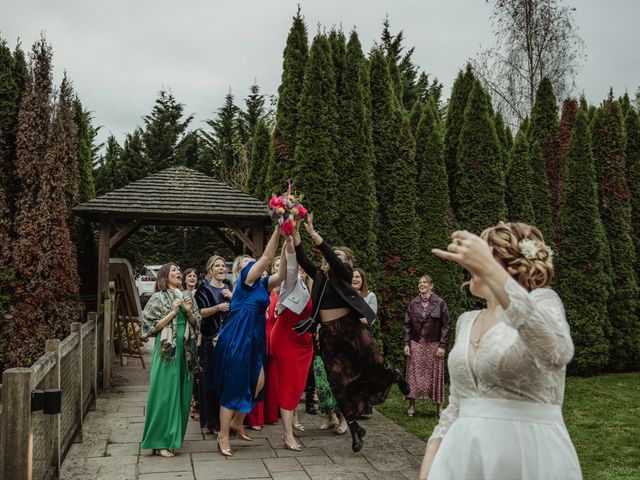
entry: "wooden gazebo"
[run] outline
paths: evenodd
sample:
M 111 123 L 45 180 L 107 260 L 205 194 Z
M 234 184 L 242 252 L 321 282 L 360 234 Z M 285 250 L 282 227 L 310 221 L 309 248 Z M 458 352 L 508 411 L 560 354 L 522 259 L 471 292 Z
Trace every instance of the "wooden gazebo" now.
M 126 240 L 142 225 L 204 226 L 211 227 L 234 252 L 243 245 L 256 257 L 262 254 L 264 246 L 264 231 L 270 220 L 268 206 L 255 198 L 197 171 L 184 167 L 171 167 L 79 205 L 72 210 L 78 214 L 100 223 L 98 275 L 98 309 L 108 295 L 109 265 L 110 252 Z M 227 228 L 234 233 L 238 241 L 233 243 L 219 228 Z

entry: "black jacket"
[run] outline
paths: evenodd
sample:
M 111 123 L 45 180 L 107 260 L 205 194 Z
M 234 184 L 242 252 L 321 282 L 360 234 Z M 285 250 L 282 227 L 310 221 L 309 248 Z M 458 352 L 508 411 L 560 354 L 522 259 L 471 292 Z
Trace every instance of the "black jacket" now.
M 320 306 L 319 302 L 322 289 L 327 278 L 339 296 L 345 301 L 352 311 L 356 312 L 359 318 L 366 318 L 370 326 L 374 320 L 376 315 L 366 302 L 351 285 L 353 274 L 353 270 L 351 266 L 342 262 L 337 256 L 330 245 L 324 239 L 318 248 L 330 266 L 331 274 L 327 276 L 314 262 L 309 259 L 304 250 L 301 243 L 295 247 L 297 262 L 303 269 L 313 280 L 313 285 L 311 294 L 313 306 L 313 311 L 312 318 L 316 318 L 317 313 Z

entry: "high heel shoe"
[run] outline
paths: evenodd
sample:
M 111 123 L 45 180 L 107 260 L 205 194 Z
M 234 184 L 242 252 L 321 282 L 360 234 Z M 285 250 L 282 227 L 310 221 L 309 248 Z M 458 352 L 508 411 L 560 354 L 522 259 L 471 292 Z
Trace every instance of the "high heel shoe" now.
M 253 441 L 253 438 L 250 437 L 238 429 L 231 425 L 230 427 L 230 431 L 233 432 L 238 439 L 246 441 Z
M 282 439 L 285 445 L 285 448 L 290 450 L 299 452 L 302 450 L 302 446 L 301 445 L 297 443 L 289 444 L 286 439 L 284 435 L 282 435 Z
M 233 454 L 231 448 L 225 449 L 224 449 L 221 447 L 219 439 L 217 441 L 217 445 L 218 449 L 223 456 L 227 456 L 229 457 L 233 456 Z
M 295 423 L 293 426 L 293 428 L 301 432 L 305 432 L 305 426 L 300 423 Z

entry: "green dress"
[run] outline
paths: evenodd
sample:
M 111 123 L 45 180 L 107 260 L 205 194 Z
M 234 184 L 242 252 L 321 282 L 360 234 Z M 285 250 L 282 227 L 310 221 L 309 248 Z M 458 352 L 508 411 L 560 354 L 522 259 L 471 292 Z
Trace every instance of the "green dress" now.
M 161 331 L 155 335 L 155 343 L 152 361 L 144 431 L 141 445 L 141 449 L 170 449 L 181 448 L 189 418 L 190 405 L 193 389 L 193 377 L 188 374 L 187 362 L 183 353 L 183 346 L 185 329 L 187 325 L 187 318 L 181 306 L 176 317 L 177 323 L 175 359 L 170 363 L 161 361 L 160 354 L 160 341 Z

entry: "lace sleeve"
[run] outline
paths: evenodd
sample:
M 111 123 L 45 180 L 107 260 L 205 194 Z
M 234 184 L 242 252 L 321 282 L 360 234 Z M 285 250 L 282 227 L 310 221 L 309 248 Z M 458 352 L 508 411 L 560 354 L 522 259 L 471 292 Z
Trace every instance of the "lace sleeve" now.
M 451 382 L 447 406 L 441 413 L 439 421 L 434 430 L 427 443 L 432 439 L 444 437 L 448 430 L 458 417 L 459 413 L 459 396 L 456 388 L 453 382 Z M 460 333 L 463 328 L 463 322 L 468 321 L 473 318 L 475 318 L 476 313 L 472 312 L 465 312 L 458 318 L 455 331 L 455 343 L 457 343 L 459 338 Z
M 549 288 L 540 288 L 529 292 L 514 280 L 510 278 L 505 285 L 505 290 L 509 298 L 509 304 L 505 311 L 505 322 L 514 328 L 518 330 L 520 337 L 536 360 L 547 367 L 559 368 L 564 366 L 572 359 L 574 352 L 574 347 L 571 337 L 562 302 L 556 292 Z
M 432 439 L 444 437 L 448 430 L 458 417 L 459 411 L 459 398 L 453 383 L 450 388 L 450 392 L 447 406 L 441 413 L 439 421 L 429 439 L 427 443 L 429 443 Z

